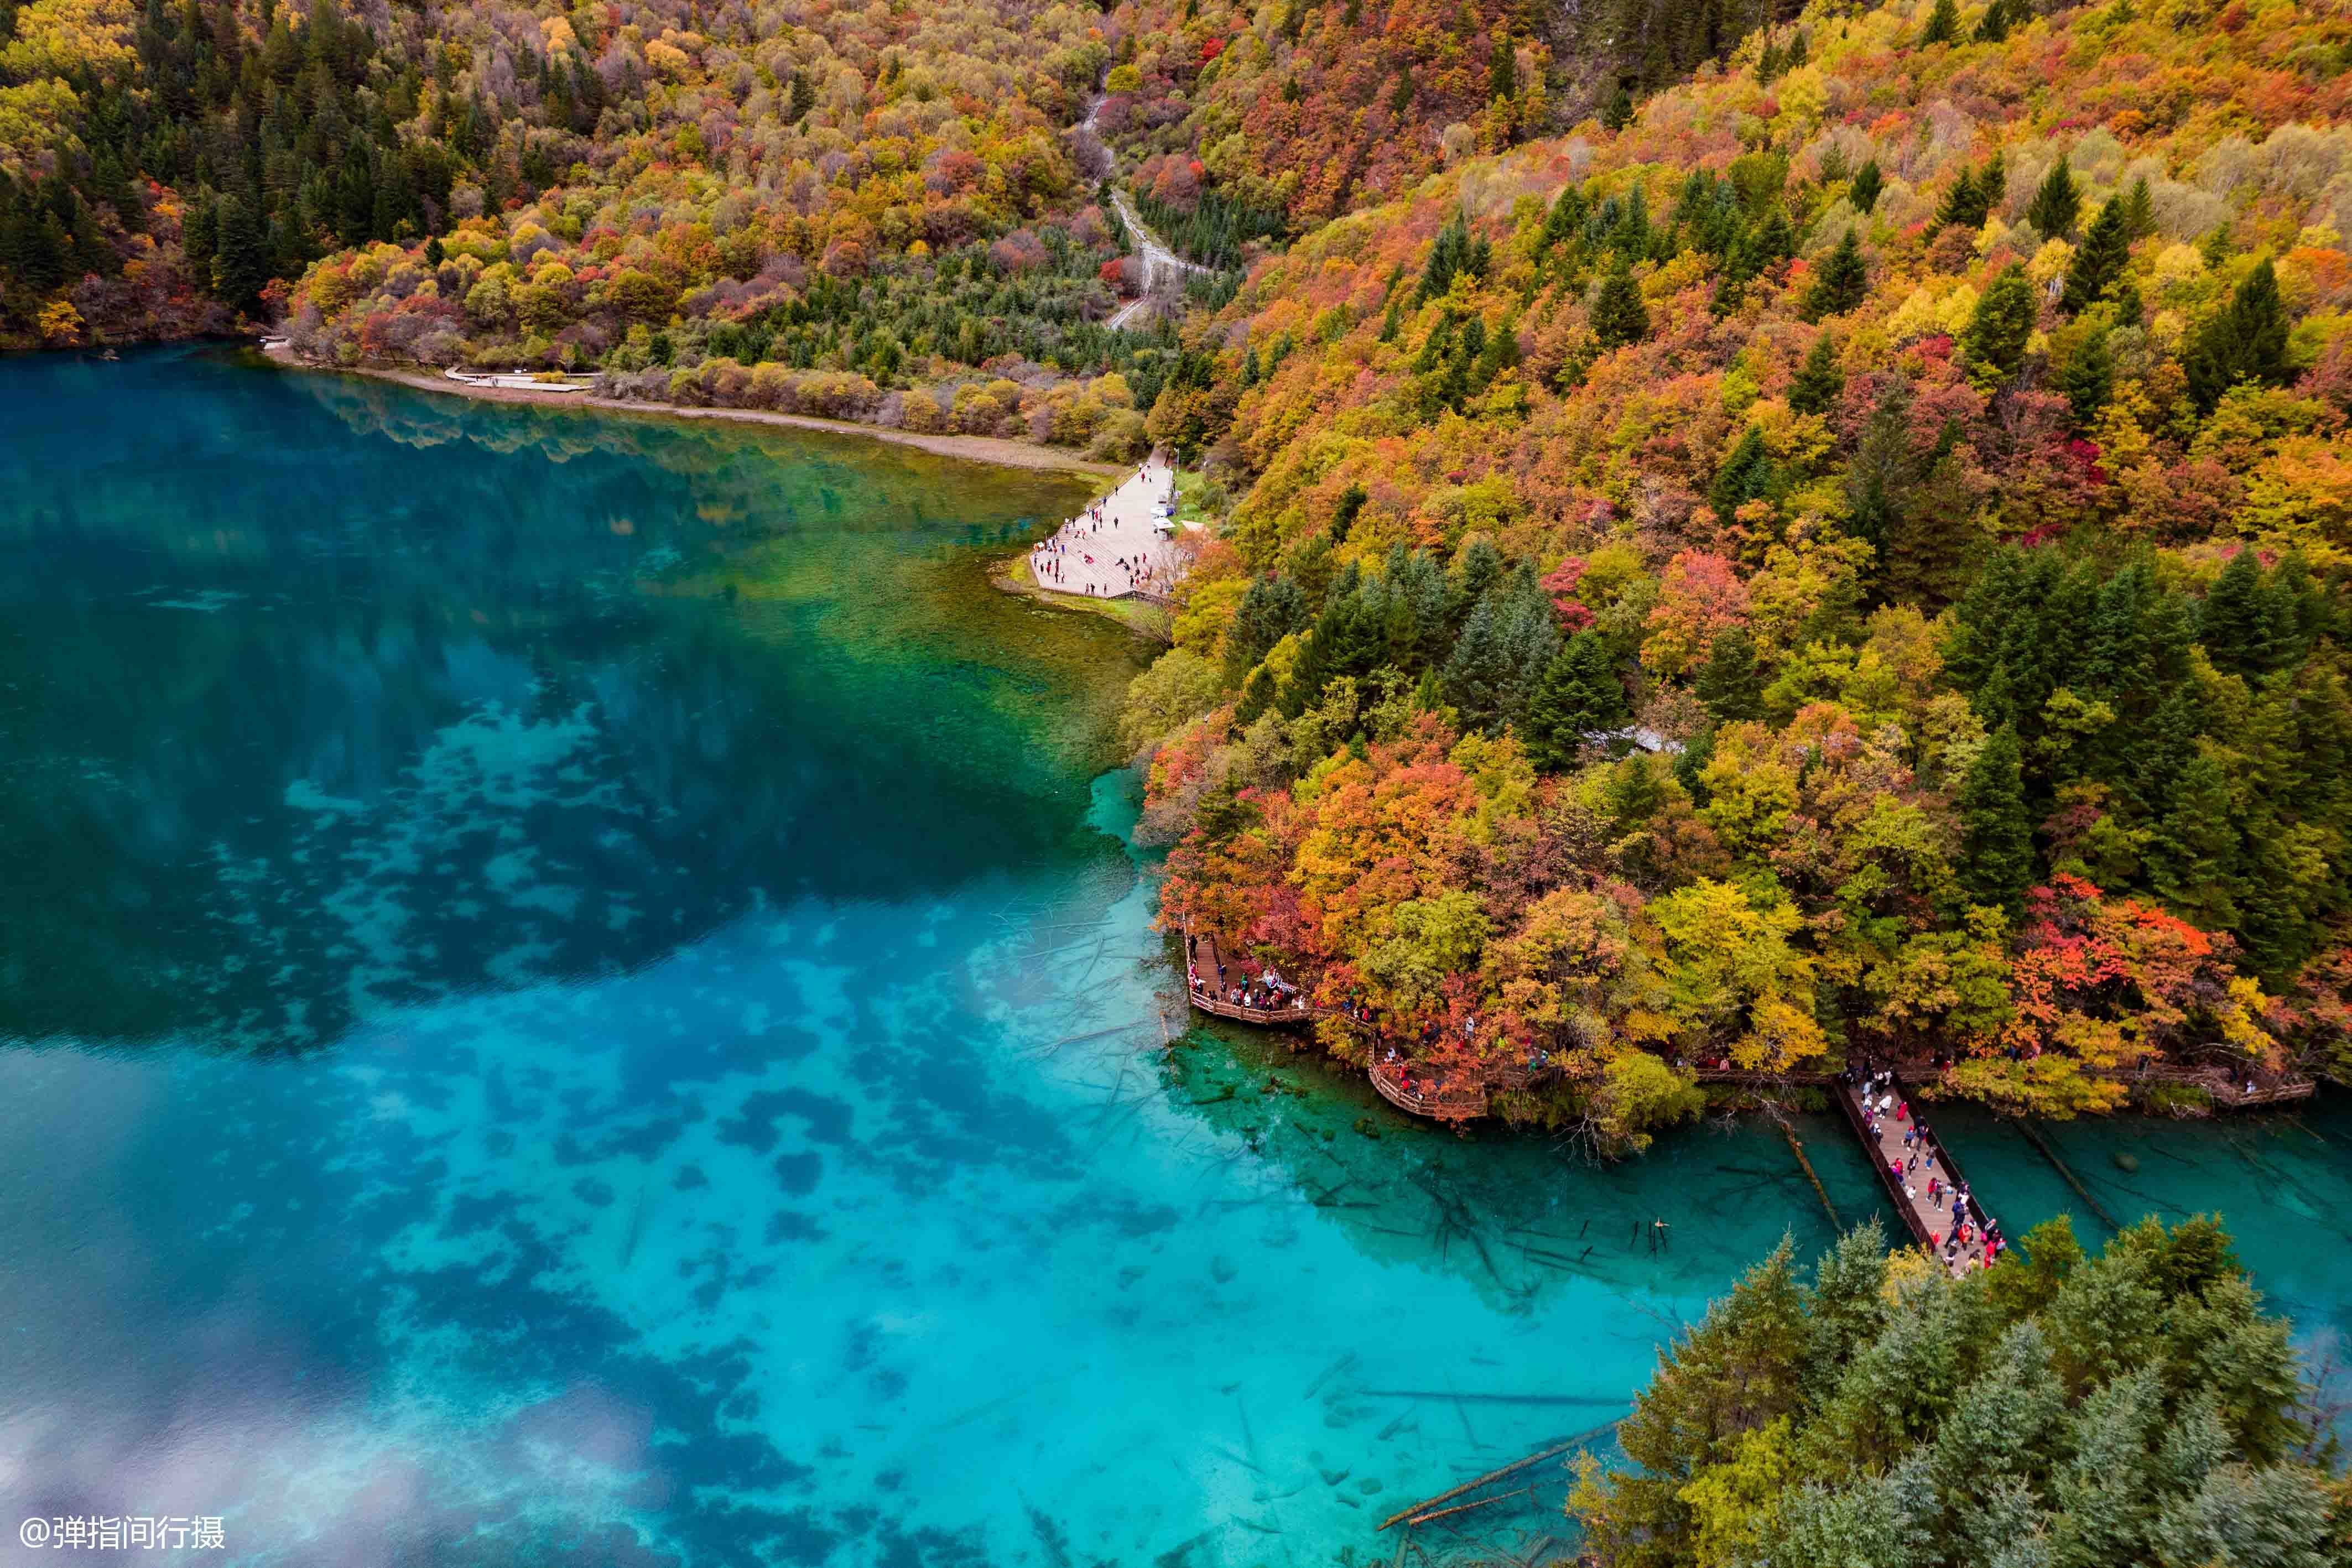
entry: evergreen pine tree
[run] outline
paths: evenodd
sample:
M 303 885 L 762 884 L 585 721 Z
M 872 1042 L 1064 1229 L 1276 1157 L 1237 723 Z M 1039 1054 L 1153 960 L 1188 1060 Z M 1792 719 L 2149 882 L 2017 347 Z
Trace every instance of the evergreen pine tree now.
M 1695 691 L 1717 726 L 1757 719 L 1761 716 L 1764 679 L 1753 638 L 1745 627 L 1733 627 L 1717 632 L 1709 645 L 1709 656 L 1695 676 Z
M 2245 814 L 2232 790 L 2230 774 L 2221 759 L 2201 752 L 2189 760 L 2172 789 L 2170 806 L 2157 827 L 2148 848 L 2149 880 L 2168 905 L 2203 928 L 2227 930 L 2239 925 L 2243 844 L 2239 823 Z
M 2231 386 L 2242 383 L 2282 385 L 2287 378 L 2287 321 L 2272 262 L 2266 257 L 2235 289 L 2227 307 L 2206 322 L 2195 335 L 2184 364 L 2191 397 L 2200 412 L 2210 413 Z
M 1896 380 L 1885 390 L 1871 414 L 1848 470 L 1849 533 L 1872 545 L 1883 572 L 1897 514 L 1896 497 L 1913 478 L 1909 425 L 1910 395 L 1907 383 Z
M 1621 82 L 1608 100 L 1600 116 L 1603 127 L 1613 131 L 1621 130 L 1633 120 L 1634 112 L 1633 100 L 1628 89 Z
M 2098 301 L 2112 285 L 2120 280 L 2129 258 L 2131 237 L 2126 201 L 2118 196 L 2105 203 L 2089 226 L 2069 268 L 2060 307 L 2070 314 L 2078 314 Z
M 1597 343 L 1604 351 L 1641 341 L 1647 334 L 1649 326 L 1646 308 L 1624 255 L 1620 251 L 1601 284 L 1591 311 L 1591 325 Z
M 2291 650 L 2294 641 L 2289 629 L 2293 607 L 2283 607 L 2265 580 L 2255 550 L 2242 547 L 2203 600 L 2198 619 L 2198 639 L 2214 667 L 2226 673 L 2256 677 L 2277 666 L 2282 643 Z
M 1963 357 L 1972 378 L 1979 387 L 1989 390 L 2013 378 L 2021 367 L 2038 315 L 2033 289 L 2021 264 L 2012 263 L 1984 290 L 1963 338 Z
M 1484 238 L 1472 235 L 1465 214 L 1458 212 L 1434 242 L 1417 296 L 1422 303 L 1445 295 L 1457 274 L 1466 273 L 1475 278 L 1483 277 L 1491 258 L 1491 245 Z
M 1474 607 L 1503 579 L 1506 568 L 1503 557 L 1491 539 L 1480 534 L 1466 542 L 1456 556 L 1447 580 L 1447 625 L 1456 628 L 1462 626 Z
M 1998 43 L 2006 39 L 2010 33 L 2012 22 L 2007 0 L 1991 0 L 1980 20 L 1975 34 L 1976 42 Z
M 1864 163 L 1854 176 L 1849 187 L 1849 200 L 1856 211 L 1864 214 L 1872 213 L 1883 189 L 1883 175 L 1878 162 L 1874 158 Z
M 1498 99 L 1508 100 L 1517 97 L 1516 50 L 1507 30 L 1496 34 L 1493 45 L 1487 96 L 1490 100 Z
M 1508 580 L 1478 599 L 1444 669 L 1443 688 L 1446 702 L 1457 710 L 1465 727 L 1494 732 L 1517 720 L 1524 710 L 1528 695 L 1559 649 L 1557 624 L 1551 604 L 1526 563 Z
M 1547 666 L 1528 703 L 1522 731 L 1529 760 L 1541 771 L 1559 771 L 1575 764 L 1586 734 L 1619 730 L 1631 721 L 1631 711 L 1605 638 L 1586 631 L 1570 637 Z
M 2089 429 L 2112 395 L 2113 362 L 2106 331 L 2099 330 L 2084 340 L 2058 373 L 2055 389 L 2068 400 L 2077 428 Z
M 2043 237 L 2063 238 L 2070 233 L 2080 211 L 2081 194 L 2072 174 L 2068 158 L 2063 155 L 2037 189 L 2027 208 L 2024 217 Z
M 1720 465 L 1709 491 L 1709 500 L 1720 523 L 1729 523 L 1739 507 L 1751 500 L 1769 497 L 1777 482 L 1777 474 L 1767 449 L 1760 428 L 1751 424 Z
M 1967 773 L 1957 801 L 1963 832 L 1963 852 L 1958 869 L 1960 883 L 1973 903 L 2018 913 L 2022 911 L 2024 893 L 2033 881 L 2034 861 L 2031 823 L 2023 790 L 2021 749 L 2014 728 L 2004 725 L 1988 738 Z
M 1802 304 L 1802 313 L 1808 320 L 1818 321 L 1829 316 L 1842 314 L 1857 308 L 1868 294 L 1868 272 L 1854 229 L 1849 226 L 1836 249 L 1822 264 L 1808 289 Z
M 1895 601 L 1917 604 L 1932 615 L 1964 587 L 1969 554 L 1978 537 L 1974 517 L 1975 497 L 1962 479 L 1958 451 L 1959 430 L 1956 423 L 1946 427 L 1919 480 L 1896 492 L 1895 513 L 1887 529 L 1885 559 L 1887 595 Z
M 2150 191 L 2146 176 L 2135 180 L 2126 197 L 2126 231 L 2130 241 L 2135 243 L 2154 234 L 2157 228 Z
M 1833 407 L 1843 392 L 1845 379 L 1830 333 L 1822 330 L 1793 380 L 1787 398 L 1792 409 L 1801 413 L 1825 414 Z
M 260 292 L 270 281 L 271 272 L 265 229 L 252 204 L 233 193 L 219 203 L 213 270 L 215 291 L 222 299 L 240 310 L 250 312 L 258 308 Z
M 1937 0 L 1920 41 L 1923 47 L 1954 42 L 1958 31 L 1958 13 L 1955 0 Z
M 1283 636 L 1305 628 L 1308 621 L 1306 599 L 1298 585 L 1286 575 L 1270 574 L 1255 579 L 1244 595 L 1225 636 L 1225 677 L 1228 685 L 1237 685 Z

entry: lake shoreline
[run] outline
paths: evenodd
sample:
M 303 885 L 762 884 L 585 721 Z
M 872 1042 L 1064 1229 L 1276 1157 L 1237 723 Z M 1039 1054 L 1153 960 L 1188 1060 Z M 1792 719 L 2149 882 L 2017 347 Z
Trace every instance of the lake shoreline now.
M 996 437 L 913 433 L 856 423 L 760 410 L 702 408 L 603 397 L 591 393 L 546 392 L 454 382 L 441 375 L 383 366 L 347 366 L 316 363 L 281 344 L 261 348 L 262 356 L 279 368 L 318 373 L 346 374 L 388 382 L 419 391 L 489 402 L 596 409 L 601 412 L 644 414 L 794 428 L 884 441 L 942 455 L 1007 467 L 1099 476 L 1126 474 L 1128 465 L 1097 463 L 1063 451 Z

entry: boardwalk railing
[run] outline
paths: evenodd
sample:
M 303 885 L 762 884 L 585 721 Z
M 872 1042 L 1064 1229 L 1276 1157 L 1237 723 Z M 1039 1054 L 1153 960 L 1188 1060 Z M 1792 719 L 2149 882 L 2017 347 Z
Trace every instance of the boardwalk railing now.
M 1700 1083 L 1713 1083 L 1759 1088 L 1789 1086 L 1822 1087 L 1833 1082 L 1834 1075 L 1824 1072 L 1775 1072 L 1739 1069 L 1700 1068 L 1694 1070 L 1694 1080 Z
M 1303 1004 L 1278 1009 L 1259 1009 L 1231 1002 L 1210 995 L 1196 988 L 1188 988 L 1192 1005 L 1201 1010 L 1221 1017 L 1263 1026 L 1290 1026 L 1312 1022 L 1318 1015 L 1317 1010 Z
M 2132 1075 L 2132 1083 L 2164 1083 L 2200 1089 L 2218 1105 L 2238 1108 L 2294 1102 L 2313 1097 L 2316 1086 L 2314 1079 L 2292 1072 L 2271 1076 L 2267 1082 L 2258 1074 L 2251 1090 L 2244 1087 L 2244 1076 L 2223 1066 L 2184 1067 L 2153 1065 L 2142 1067 Z
M 1884 1189 L 1917 1244 L 1933 1251 L 1941 1232 L 1928 1224 L 1927 1212 L 1897 1178 L 1872 1134 L 1858 1088 L 1852 1082 L 1839 1077 L 1832 1090 Z M 1955 1192 L 1969 1186 L 1947 1145 L 1929 1133 L 1927 1141 L 1939 1169 L 1937 1173 L 1946 1189 Z M 1955 1271 L 1969 1267 L 1983 1247 L 1980 1236 L 1951 1266 Z M 1908 1100 L 1898 1075 L 1890 1083 L 1890 1091 L 1899 1103 Z M 1971 1189 L 1969 1202 L 1980 1215 L 1990 1217 L 1990 1210 Z
M 1412 1114 L 1450 1122 L 1470 1121 L 1486 1113 L 1488 1094 L 1486 1085 L 1448 1082 L 1432 1085 L 1420 1079 L 1411 1090 L 1404 1085 L 1405 1067 L 1375 1061 L 1369 1071 L 1375 1091 L 1391 1103 Z

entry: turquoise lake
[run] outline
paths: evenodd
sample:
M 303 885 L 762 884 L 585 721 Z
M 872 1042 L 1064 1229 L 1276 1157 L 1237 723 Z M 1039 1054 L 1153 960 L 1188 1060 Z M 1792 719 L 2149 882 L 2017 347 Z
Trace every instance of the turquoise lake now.
M 996 592 L 988 571 L 1087 494 L 1073 478 L 971 465 L 859 439 L 474 403 L 194 350 L 0 364 L 0 1535 L 27 1514 L 223 1515 L 229 1549 L 186 1559 L 251 1563 L 1148 1565 L 1388 1563 L 1388 1512 L 1623 1413 L 1661 1344 L 1785 1232 L 1810 1256 L 1833 1229 L 1778 1131 L 1749 1122 L 1678 1133 L 1642 1161 L 1596 1171 L 1539 1139 L 1437 1133 L 1275 1041 L 1192 1030 L 1153 911 L 1150 861 L 1125 841 L 1139 788 L 1108 737 L 1139 647 L 1108 623 Z M 2263 1284 L 2320 1353 L 2352 1322 L 2352 1115 L 2325 1101 L 2287 1118 L 2053 1127 L 2052 1143 L 2113 1215 L 2221 1209 Z M 2082 1200 L 2011 1128 L 1948 1111 L 1945 1130 L 2011 1233 Z M 1420 1537 L 1433 1563 L 1563 1533 L 1557 1469 L 1528 1494 Z M 1798 1128 L 1844 1220 L 1883 1212 L 1862 1157 L 1835 1122 Z

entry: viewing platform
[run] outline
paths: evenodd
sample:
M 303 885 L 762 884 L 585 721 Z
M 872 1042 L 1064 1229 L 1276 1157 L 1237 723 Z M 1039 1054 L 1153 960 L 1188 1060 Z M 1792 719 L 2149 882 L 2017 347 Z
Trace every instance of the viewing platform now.
M 1370 1066 L 1370 1078 L 1377 1092 L 1389 1102 L 1410 1113 L 1452 1124 L 1476 1119 L 1487 1113 L 1489 1089 L 1486 1082 L 1426 1077 L 1417 1074 L 1410 1062 L 1387 1063 L 1375 1060 Z
M 1243 956 L 1223 950 L 1214 936 L 1187 934 L 1185 939 L 1188 971 L 1188 996 L 1193 1008 L 1216 1016 L 1263 1026 L 1295 1026 L 1312 1023 L 1318 1014 L 1297 989 L 1278 993 L 1265 984 L 1263 968 Z

